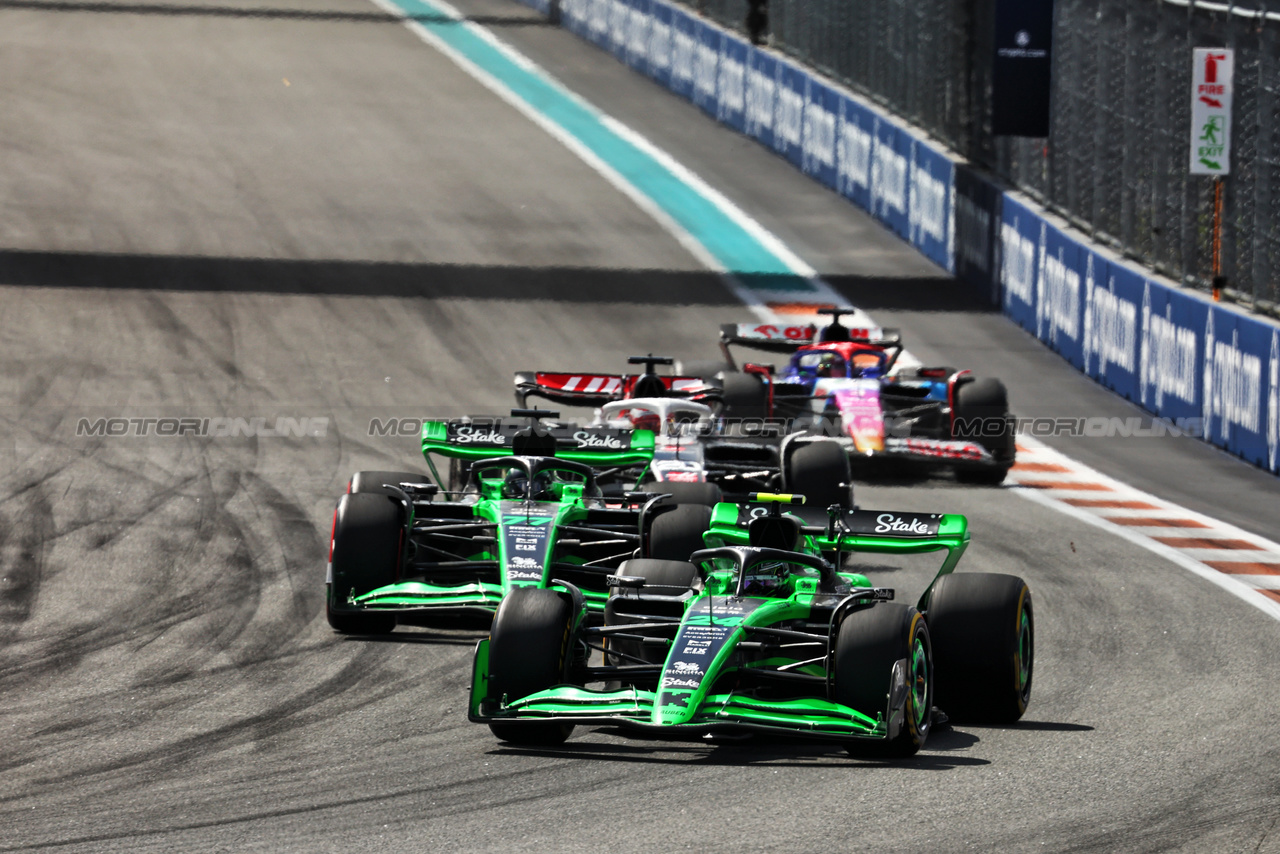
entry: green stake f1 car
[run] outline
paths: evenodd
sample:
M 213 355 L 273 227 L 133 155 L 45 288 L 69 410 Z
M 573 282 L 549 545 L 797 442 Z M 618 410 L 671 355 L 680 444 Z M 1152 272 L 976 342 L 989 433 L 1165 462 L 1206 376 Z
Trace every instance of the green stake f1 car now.
M 527 587 L 545 588 L 557 579 L 574 586 L 587 610 L 601 613 L 608 597 L 607 579 L 624 559 L 640 556 L 661 558 L 688 553 L 706 527 L 711 508 L 676 506 L 654 492 L 614 495 L 607 503 L 596 481 L 600 470 L 638 467 L 653 457 L 653 435 L 651 431 L 602 428 L 544 428 L 537 419 L 557 414 L 535 410 L 513 410 L 512 416 L 531 418 L 528 427 L 491 420 L 481 424 L 469 419 L 425 422 L 422 447 L 432 471 L 431 453 L 467 463 L 459 492 L 441 494 L 439 486 L 421 475 L 401 472 L 359 472 L 335 510 L 326 588 L 326 614 L 331 627 L 343 633 L 378 634 L 391 631 L 397 622 L 442 609 L 494 612 L 512 590 Z
M 755 504 L 718 504 L 700 549 L 683 561 L 634 559 L 624 562 L 607 581 L 611 589 L 602 626 L 589 625 L 583 593 L 571 585 L 514 591 L 500 605 L 489 637 L 475 651 L 469 718 L 488 724 L 498 738 L 521 745 L 563 742 L 576 724 L 618 725 L 676 738 L 722 732 L 770 732 L 842 742 L 855 754 L 894 756 L 913 755 L 926 742 L 937 708 L 962 721 L 1013 721 L 1024 713 L 1031 693 L 1034 624 L 1030 591 L 1020 578 L 998 574 L 952 573 L 970 540 L 964 516 L 830 509 L 826 526 L 808 526 L 779 506 L 803 501 L 803 496 L 758 495 Z M 894 602 L 894 590 L 874 587 L 864 575 L 836 570 L 849 551 L 898 554 L 944 551 L 941 569 L 915 607 Z

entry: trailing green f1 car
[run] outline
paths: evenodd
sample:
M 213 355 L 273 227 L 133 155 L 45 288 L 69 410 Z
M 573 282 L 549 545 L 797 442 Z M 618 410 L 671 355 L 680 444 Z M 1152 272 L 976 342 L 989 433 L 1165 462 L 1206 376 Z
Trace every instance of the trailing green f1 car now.
M 842 742 L 856 755 L 911 756 L 924 745 L 939 708 L 957 720 L 1014 721 L 1026 710 L 1032 683 L 1034 621 L 1030 591 L 1021 579 L 1003 574 L 952 573 L 971 539 L 963 516 L 852 510 L 831 506 L 825 526 L 807 526 L 780 506 L 804 503 L 801 495 L 757 495 L 754 504 L 717 504 L 701 548 L 682 561 L 637 559 L 623 562 L 612 577 L 603 626 L 589 625 L 584 595 L 572 588 L 515 590 L 501 604 L 489 635 L 475 651 L 469 719 L 489 724 L 496 737 L 516 744 L 559 744 L 577 724 L 616 725 L 679 738 L 719 732 L 769 732 Z M 915 607 L 894 602 L 894 590 L 874 587 L 864 575 L 838 571 L 844 552 L 904 554 L 944 551 L 941 569 Z
M 326 585 L 326 614 L 331 627 L 343 633 L 378 634 L 391 631 L 398 621 L 444 609 L 494 612 L 505 595 L 516 589 L 564 583 L 574 587 L 589 611 L 602 612 L 608 596 L 607 579 L 623 561 L 634 556 L 663 557 L 684 552 L 706 527 L 711 508 L 677 506 L 650 492 L 615 495 L 607 503 L 596 481 L 599 469 L 635 467 L 653 458 L 653 435 L 651 431 L 602 428 L 544 428 L 537 419 L 557 414 L 536 410 L 513 410 L 512 415 L 531 419 L 527 427 L 492 419 L 486 422 L 464 419 L 425 422 L 422 449 L 433 472 L 432 453 L 467 463 L 460 491 L 445 494 L 425 476 L 401 472 L 359 472 L 351 481 L 335 512 Z

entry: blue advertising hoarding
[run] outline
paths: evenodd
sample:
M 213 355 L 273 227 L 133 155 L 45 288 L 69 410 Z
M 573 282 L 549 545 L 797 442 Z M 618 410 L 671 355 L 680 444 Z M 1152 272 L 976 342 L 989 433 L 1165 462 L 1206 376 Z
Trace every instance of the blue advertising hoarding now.
M 1206 438 L 1253 463 L 1270 468 L 1267 430 L 1268 426 L 1269 367 L 1274 329 L 1234 311 L 1205 304 L 1208 309 L 1204 337 L 1202 375 L 1202 412 Z
M 647 50 L 644 71 L 660 85 L 670 88 L 673 41 L 673 32 L 672 21 L 674 12 L 670 5 L 659 0 L 651 0 Z
M 954 181 L 954 167 L 951 159 L 927 144 L 916 141 L 913 145 L 909 179 L 908 217 L 910 242 L 924 255 L 949 272 L 954 272 L 954 254 L 953 250 L 954 228 L 952 196 Z
M 697 49 L 697 39 L 699 23 L 691 16 L 679 9 L 672 9 L 672 57 L 669 87 L 675 93 L 692 100 L 693 92 L 694 66 Z
M 909 239 L 908 200 L 908 178 L 912 138 L 892 123 L 878 116 L 874 122 L 871 174 L 871 199 L 870 212 L 905 240 Z
M 803 125 L 805 101 L 808 75 L 789 62 L 779 61 L 777 65 L 773 125 L 773 149 L 799 167 L 802 163 Z
M 837 137 L 840 121 L 841 99 L 833 89 L 810 77 L 807 82 L 803 121 L 801 169 L 828 187 L 835 189 L 838 183 L 837 156 Z
M 1003 301 L 1003 312 L 1033 334 L 1036 330 L 1036 275 L 1041 234 L 1046 225 L 1040 217 L 1028 207 L 1006 194 L 1002 203 L 999 242 L 999 278 Z
M 650 9 L 652 0 L 630 0 L 626 33 L 625 60 L 629 66 L 638 71 L 645 72 L 648 59 L 650 24 L 652 17 Z
M 753 50 L 749 55 L 746 85 L 745 132 L 766 146 L 774 148 L 774 122 L 778 67 L 778 60 L 763 51 Z
M 717 101 L 719 78 L 719 66 L 722 36 L 719 29 L 699 21 L 695 28 L 695 46 L 694 50 L 692 99 L 695 104 L 712 117 L 717 116 Z
M 718 73 L 716 118 L 721 122 L 740 132 L 745 131 L 746 113 L 746 86 L 750 55 L 754 50 L 747 42 L 725 33 L 722 38 Z
M 873 112 L 861 104 L 846 96 L 840 94 L 837 133 L 837 191 L 864 210 L 871 210 L 871 180 L 873 155 L 875 144 L 875 116 Z
M 1082 296 L 1085 275 L 1084 252 L 1082 245 L 1057 227 L 1048 224 L 1042 231 L 1036 278 L 1036 320 L 1035 335 L 1052 349 L 1058 352 L 1080 370 L 1084 368 L 1081 329 L 1083 303 Z
M 1111 262 L 1098 253 L 1086 249 L 1082 343 L 1083 370 L 1090 377 L 1135 403 L 1139 399 L 1138 373 L 1140 342 L 1140 314 L 1146 278 L 1122 264 Z

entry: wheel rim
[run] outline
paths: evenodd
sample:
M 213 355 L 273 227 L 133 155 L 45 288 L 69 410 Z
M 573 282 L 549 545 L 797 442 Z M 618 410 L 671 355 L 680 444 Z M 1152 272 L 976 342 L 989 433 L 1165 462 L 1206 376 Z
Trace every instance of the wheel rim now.
M 1028 610 L 1024 607 L 1020 612 L 1017 652 L 1018 693 L 1025 699 L 1030 689 L 1033 655 L 1031 620 Z
M 909 679 L 916 727 L 922 730 L 928 721 L 931 714 L 929 692 L 930 688 L 928 651 L 923 638 L 917 634 L 912 645 Z

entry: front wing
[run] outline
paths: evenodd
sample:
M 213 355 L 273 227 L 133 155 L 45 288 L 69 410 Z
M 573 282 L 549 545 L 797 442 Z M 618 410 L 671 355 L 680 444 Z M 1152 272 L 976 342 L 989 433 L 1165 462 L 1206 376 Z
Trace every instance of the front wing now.
M 347 606 L 354 610 L 404 613 L 448 609 L 481 610 L 494 614 L 506 592 L 501 584 L 480 581 L 451 585 L 439 585 L 415 581 L 408 581 L 382 587 L 353 598 Z M 581 590 L 588 612 L 603 612 L 607 592 Z M 553 583 L 551 589 L 565 589 Z
M 769 733 L 831 741 L 884 740 L 895 736 L 903 721 L 900 712 L 886 722 L 881 715 L 876 720 L 847 706 L 814 697 L 795 700 L 761 700 L 732 693 L 708 694 L 691 720 L 678 725 L 653 723 L 658 692 L 632 688 L 610 691 L 596 691 L 565 684 L 515 700 L 487 697 L 488 638 L 477 643 L 468 718 L 475 723 L 552 720 L 592 726 L 615 725 L 673 738 L 697 738 L 709 733 L 728 731 Z

